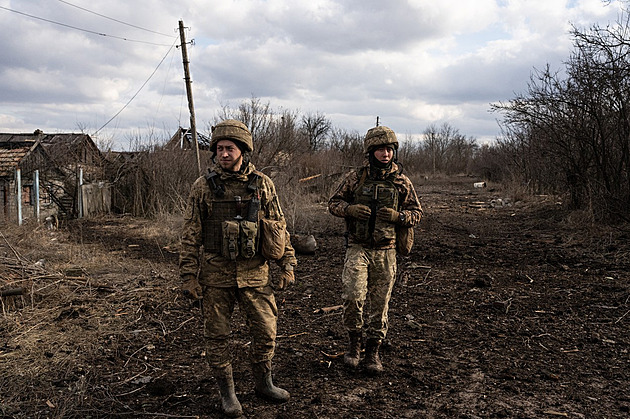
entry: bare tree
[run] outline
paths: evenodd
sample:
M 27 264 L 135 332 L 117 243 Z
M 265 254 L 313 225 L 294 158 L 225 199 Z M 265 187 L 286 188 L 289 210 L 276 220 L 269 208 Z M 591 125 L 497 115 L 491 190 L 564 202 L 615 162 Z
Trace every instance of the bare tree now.
M 331 122 L 325 115 L 318 113 L 313 114 L 309 113 L 309 114 L 302 116 L 302 120 L 301 129 L 305 134 L 308 139 L 311 151 L 317 151 L 322 147 L 326 139 L 326 136 L 330 133 L 332 126 Z
M 446 172 L 450 174 L 459 173 L 467 173 L 469 169 L 472 160 L 478 147 L 474 138 L 466 136 L 458 132 L 451 138 L 446 155 Z
M 493 105 L 494 109 L 502 112 L 509 137 L 503 140 L 504 145 L 517 142 L 519 150 L 526 156 L 522 173 L 523 177 L 551 190 L 569 192 L 571 207 L 590 209 L 596 218 L 627 218 L 630 211 L 630 91 L 630 27 L 628 16 L 625 12 L 616 24 L 602 28 L 596 25 L 587 30 L 573 28 L 574 50 L 567 61 L 564 73 L 553 72 L 548 67 L 533 74 L 526 94 L 519 95 L 508 103 Z
M 329 149 L 340 153 L 344 162 L 346 162 L 346 165 L 355 166 L 360 165 L 364 158 L 363 153 L 363 137 L 357 132 L 351 132 L 341 129 L 332 129 L 329 140 Z
M 448 151 L 454 141 L 460 136 L 459 131 L 448 123 L 446 122 L 439 127 L 434 124 L 428 126 L 423 133 L 423 146 L 430 159 L 432 167 L 432 173 L 435 174 L 439 171 L 446 171 L 447 157 Z

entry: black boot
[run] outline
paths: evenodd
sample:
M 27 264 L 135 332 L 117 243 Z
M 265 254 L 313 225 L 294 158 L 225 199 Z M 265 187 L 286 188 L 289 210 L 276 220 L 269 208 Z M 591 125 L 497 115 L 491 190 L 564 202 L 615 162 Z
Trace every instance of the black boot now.
M 383 367 L 379 357 L 379 349 L 381 345 L 381 339 L 369 338 L 366 343 L 365 358 L 365 368 L 368 373 L 372 375 L 377 375 L 383 372 Z
M 289 400 L 290 396 L 289 392 L 273 385 L 271 373 L 271 360 L 252 364 L 252 368 L 255 385 L 255 393 L 259 396 L 269 401 L 276 403 L 283 403 Z
M 230 417 L 237 418 L 242 416 L 242 406 L 236 397 L 231 364 L 223 368 L 215 368 L 214 373 L 218 386 L 221 399 L 222 410 L 226 416 Z
M 360 331 L 350 331 L 349 334 L 349 346 L 344 356 L 344 364 L 353 369 L 357 367 L 359 363 L 360 359 L 361 343 L 361 339 L 362 335 Z

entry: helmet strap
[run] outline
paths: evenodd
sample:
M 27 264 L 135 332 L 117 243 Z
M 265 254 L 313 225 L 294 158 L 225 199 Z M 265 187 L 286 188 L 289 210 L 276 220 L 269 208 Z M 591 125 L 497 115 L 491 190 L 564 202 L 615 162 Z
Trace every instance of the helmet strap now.
M 251 158 L 251 153 L 248 151 L 242 151 L 242 161 L 239 173 L 242 173 L 249 165 Z

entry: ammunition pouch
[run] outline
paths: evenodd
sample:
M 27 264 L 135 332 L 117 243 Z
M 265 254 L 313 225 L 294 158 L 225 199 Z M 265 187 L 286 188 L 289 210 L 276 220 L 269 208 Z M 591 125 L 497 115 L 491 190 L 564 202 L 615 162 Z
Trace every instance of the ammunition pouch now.
M 260 246 L 261 252 L 264 258 L 268 260 L 278 260 L 282 258 L 285 252 L 286 240 L 286 223 L 283 221 L 279 221 L 266 219 L 262 219 L 260 225 L 261 229 Z
M 413 227 L 409 227 L 395 226 L 396 236 L 396 249 L 399 254 L 406 256 L 411 252 L 412 247 L 414 243 L 415 236 Z
M 256 254 L 258 229 L 257 223 L 244 220 L 229 220 L 222 223 L 222 238 L 221 255 L 230 260 L 236 260 L 239 255 L 244 258 L 248 259 L 252 258 Z
M 222 242 L 221 255 L 230 260 L 234 260 L 238 257 L 239 251 L 238 241 L 239 231 L 239 223 L 236 221 L 224 221 L 222 224 Z
M 240 246 L 241 256 L 247 259 L 252 258 L 256 253 L 257 245 L 256 241 L 258 234 L 258 224 L 255 222 L 244 220 L 239 221 L 240 231 Z

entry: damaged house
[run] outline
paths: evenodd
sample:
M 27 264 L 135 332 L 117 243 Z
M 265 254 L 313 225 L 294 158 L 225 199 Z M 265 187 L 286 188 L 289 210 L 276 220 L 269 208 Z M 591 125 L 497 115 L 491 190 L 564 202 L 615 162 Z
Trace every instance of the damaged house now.
M 165 145 L 163 149 L 170 150 L 195 150 L 193 139 L 193 133 L 190 129 L 179 127 L 177 131 Z M 197 132 L 197 140 L 200 150 L 209 150 L 211 138 L 201 133 Z
M 98 148 L 88 134 L 46 134 L 39 130 L 31 134 L 0 134 L 0 203 L 3 209 L 0 220 L 20 223 L 24 219 L 52 216 L 59 218 L 75 218 L 108 211 L 110 207 L 109 186 L 104 180 L 103 158 Z

